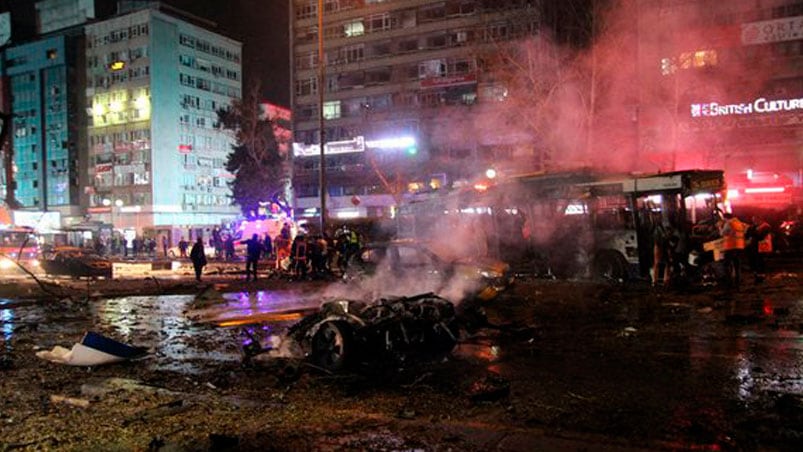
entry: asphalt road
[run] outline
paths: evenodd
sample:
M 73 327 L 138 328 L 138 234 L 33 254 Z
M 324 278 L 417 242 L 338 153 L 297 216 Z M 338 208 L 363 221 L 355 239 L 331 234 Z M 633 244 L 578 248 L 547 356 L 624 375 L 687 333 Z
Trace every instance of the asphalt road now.
M 484 330 L 463 340 L 447 361 L 412 362 L 400 367 L 375 366 L 334 376 L 292 360 L 265 360 L 249 368 L 241 365 L 240 328 L 215 328 L 187 316 L 193 295 L 205 287 L 183 279 L 107 281 L 48 281 L 56 296 L 42 296 L 41 288 L 27 280 L 4 289 L 17 297 L 0 302 L 0 450 L 25 449 L 219 450 L 227 448 L 283 450 L 319 449 L 530 450 L 748 449 L 797 450 L 803 436 L 803 304 L 799 260 L 772 262 L 771 273 L 762 285 L 748 281 L 737 291 L 709 287 L 664 293 L 636 283 L 624 287 L 580 281 L 522 280 L 485 307 L 492 322 L 506 327 Z M 342 282 L 297 282 L 269 280 L 245 284 L 237 275 L 209 275 L 206 283 L 230 294 L 221 312 L 255 313 L 301 305 L 313 306 L 335 288 L 344 294 Z M 58 365 L 33 357 L 36 351 L 59 345 L 68 347 L 90 329 L 152 351 L 146 360 L 88 369 Z M 263 326 L 280 332 L 282 323 Z

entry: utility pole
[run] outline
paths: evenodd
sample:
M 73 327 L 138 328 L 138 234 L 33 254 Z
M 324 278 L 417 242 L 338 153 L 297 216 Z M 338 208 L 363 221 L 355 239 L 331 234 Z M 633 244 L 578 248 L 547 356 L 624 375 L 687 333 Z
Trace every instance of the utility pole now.
M 325 66 L 323 15 L 324 5 L 324 0 L 318 0 L 318 7 L 317 13 L 318 17 L 318 67 L 319 119 L 320 165 L 319 185 L 320 191 L 320 227 L 322 236 L 326 231 L 326 218 L 327 214 L 326 201 L 327 190 L 326 177 L 325 142 L 324 113 Z

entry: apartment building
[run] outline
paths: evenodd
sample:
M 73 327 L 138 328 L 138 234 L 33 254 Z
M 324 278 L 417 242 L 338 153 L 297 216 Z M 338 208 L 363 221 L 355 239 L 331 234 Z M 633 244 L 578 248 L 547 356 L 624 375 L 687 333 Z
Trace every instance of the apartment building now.
M 499 159 L 499 149 L 506 149 L 506 163 L 514 163 L 514 155 L 530 159 L 535 151 L 532 137 L 481 133 L 452 125 L 446 120 L 467 113 L 488 114 L 477 106 L 504 95 L 477 63 L 477 49 L 494 43 L 523 37 L 537 32 L 540 16 L 533 0 L 393 0 L 325 0 L 323 15 L 325 85 L 319 88 L 317 0 L 294 0 L 291 9 L 294 155 L 293 184 L 297 216 L 319 216 L 320 184 L 319 89 L 323 89 L 323 109 L 329 217 L 335 218 L 388 217 L 401 198 L 413 193 L 434 189 L 461 180 L 470 180 Z
M 88 128 L 88 212 L 94 217 L 113 224 L 116 228 L 141 233 L 148 230 L 169 234 L 175 243 L 181 235 L 202 234 L 204 230 L 236 217 L 238 210 L 231 202 L 227 181 L 233 176 L 225 170 L 225 161 L 234 141 L 231 133 L 217 129 L 217 110 L 240 98 L 242 90 L 241 43 L 214 32 L 155 5 L 86 25 L 86 103 L 90 121 Z

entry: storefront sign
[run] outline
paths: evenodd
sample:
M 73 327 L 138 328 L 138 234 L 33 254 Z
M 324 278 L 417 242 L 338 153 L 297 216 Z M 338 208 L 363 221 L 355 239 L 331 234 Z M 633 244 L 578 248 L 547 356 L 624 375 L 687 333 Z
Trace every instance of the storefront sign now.
M 803 16 L 792 17 L 742 24 L 742 29 L 741 33 L 743 45 L 751 45 L 787 41 L 798 40 L 803 39 Z
M 56 211 L 49 211 L 45 212 L 41 211 L 13 211 L 14 224 L 18 226 L 26 226 L 31 227 L 40 232 L 47 232 L 60 229 L 61 217 L 61 213 Z
M 429 77 L 421 80 L 420 84 L 421 88 L 428 88 L 443 87 L 456 86 L 475 83 L 477 82 L 477 77 L 475 73 L 466 74 L 443 77 Z
M 112 172 L 113 168 L 113 164 L 99 164 L 95 166 L 95 173 L 98 174 L 107 173 Z
M 702 117 L 716 117 L 736 115 L 759 114 L 803 110 L 803 98 L 771 100 L 762 97 L 757 99 L 750 103 L 724 104 L 720 104 L 716 102 L 702 103 L 695 103 L 690 105 L 690 109 L 691 117 L 695 118 Z
M 324 147 L 325 155 L 343 154 L 347 153 L 364 152 L 365 149 L 364 136 L 358 136 L 351 140 L 327 142 Z M 320 153 L 320 144 L 315 144 L 293 143 L 294 157 L 301 157 L 318 156 Z

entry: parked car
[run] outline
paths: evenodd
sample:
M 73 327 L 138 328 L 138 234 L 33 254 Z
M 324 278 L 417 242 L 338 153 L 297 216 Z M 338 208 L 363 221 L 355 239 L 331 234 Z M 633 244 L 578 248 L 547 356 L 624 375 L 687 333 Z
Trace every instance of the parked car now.
M 206 242 L 204 246 L 204 251 L 208 259 L 217 257 L 215 248 L 211 246 Z M 167 252 L 168 257 L 173 258 L 178 258 L 182 255 L 179 248 L 177 245 L 167 249 L 169 250 Z M 194 242 L 188 244 L 186 251 L 186 256 L 188 258 Z
M 93 278 L 97 277 L 112 278 L 112 262 L 102 257 L 92 250 L 84 248 L 72 247 L 57 247 L 43 253 L 41 258 L 39 259 L 41 267 L 46 274 L 57 276 L 70 276 L 75 278 L 84 277 L 89 277 Z
M 414 292 L 431 291 L 443 294 L 451 287 L 461 286 L 469 291 L 464 294 L 448 294 L 474 296 L 482 300 L 490 300 L 513 283 L 514 278 L 509 265 L 503 262 L 487 258 L 475 259 L 445 260 L 432 251 L 424 242 L 400 240 L 388 242 L 368 244 L 350 259 L 345 275 L 346 279 L 363 279 L 379 275 L 390 275 L 403 284 L 415 284 L 411 288 Z

